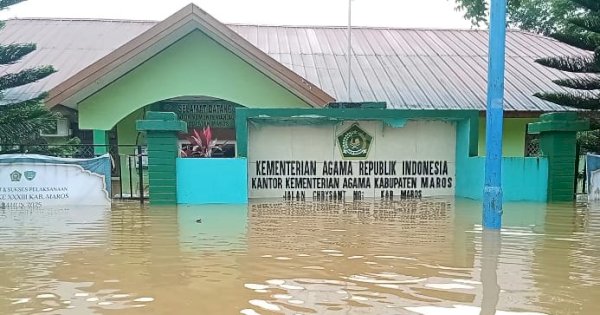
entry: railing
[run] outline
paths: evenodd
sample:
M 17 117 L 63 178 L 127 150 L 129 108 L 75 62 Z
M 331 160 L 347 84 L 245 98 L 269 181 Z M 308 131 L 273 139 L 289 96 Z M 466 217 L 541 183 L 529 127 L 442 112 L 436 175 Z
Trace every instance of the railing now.
M 148 187 L 145 186 L 147 174 L 146 170 L 147 164 L 146 146 L 137 145 L 106 145 L 84 144 L 38 144 L 34 145 L 12 144 L 0 144 L 0 155 L 7 154 L 38 154 L 50 156 L 69 158 L 94 158 L 109 153 L 112 161 L 112 188 L 113 194 L 112 198 L 123 200 L 138 200 L 144 204 L 144 199 L 148 198 Z

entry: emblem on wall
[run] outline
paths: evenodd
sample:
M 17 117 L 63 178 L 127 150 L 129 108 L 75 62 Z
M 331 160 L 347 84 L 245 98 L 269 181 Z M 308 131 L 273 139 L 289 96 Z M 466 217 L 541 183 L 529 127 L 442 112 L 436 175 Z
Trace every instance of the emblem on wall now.
M 25 178 L 29 181 L 33 180 L 36 176 L 36 172 L 34 171 L 28 171 L 24 172 L 24 174 Z
M 10 177 L 12 182 L 17 182 L 21 181 L 22 174 L 16 170 L 11 173 L 10 172 Z
M 341 154 L 344 159 L 363 159 L 367 158 L 371 144 L 372 138 L 370 135 L 360 128 L 358 124 L 354 124 L 344 132 L 337 137 L 339 146 L 341 151 Z

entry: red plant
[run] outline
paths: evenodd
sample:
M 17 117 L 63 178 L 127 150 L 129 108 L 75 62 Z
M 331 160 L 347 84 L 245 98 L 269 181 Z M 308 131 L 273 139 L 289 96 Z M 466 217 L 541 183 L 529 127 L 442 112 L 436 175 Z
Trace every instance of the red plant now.
M 222 151 L 221 145 L 217 145 L 217 139 L 212 139 L 212 132 L 209 125 L 202 130 L 202 133 L 199 133 L 197 129 L 193 129 L 193 134 L 187 139 L 191 142 L 187 147 L 181 150 L 181 157 L 211 157 L 214 150 Z

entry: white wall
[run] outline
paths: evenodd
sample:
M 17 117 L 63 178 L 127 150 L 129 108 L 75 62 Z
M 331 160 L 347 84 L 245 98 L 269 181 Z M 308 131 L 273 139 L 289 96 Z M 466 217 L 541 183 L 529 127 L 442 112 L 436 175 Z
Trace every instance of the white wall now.
M 349 161 L 343 159 L 336 137 L 346 131 L 354 122 L 346 122 L 335 125 L 307 126 L 295 126 L 249 125 L 248 163 L 250 198 L 281 198 L 287 193 L 296 196 L 301 190 L 307 199 L 313 198 L 313 191 L 345 191 L 346 199 L 352 199 L 354 191 L 361 191 L 364 197 L 380 198 L 382 191 L 392 191 L 395 199 L 400 199 L 402 191 L 414 196 L 437 196 L 454 195 L 455 175 L 456 124 L 450 121 L 409 121 L 404 127 L 394 128 L 386 126 L 381 122 L 368 121 L 358 122 L 359 126 L 373 138 L 368 157 L 362 160 L 352 160 L 352 175 L 323 175 L 324 163 L 332 161 Z M 266 165 L 261 161 L 286 161 L 317 162 L 316 175 L 309 176 L 299 175 L 268 175 L 257 171 L 257 165 Z M 429 161 L 441 161 L 447 164 L 449 173 L 429 176 L 403 174 L 402 163 L 408 161 L 420 162 Z M 340 181 L 340 187 L 329 189 L 294 189 L 286 186 L 286 181 L 304 177 L 313 178 L 322 178 L 330 182 L 334 177 Z M 364 161 L 382 161 L 389 167 L 395 163 L 395 174 L 383 175 L 360 175 L 359 168 Z M 375 187 L 376 181 L 391 180 L 395 178 L 405 183 L 416 180 L 417 187 L 385 189 Z M 342 187 L 344 179 L 369 179 L 370 188 L 356 189 Z M 421 177 L 427 177 L 435 182 L 447 181 L 445 187 L 434 188 L 422 187 Z M 265 179 L 275 186 L 260 187 L 258 183 Z M 277 180 L 281 180 L 281 188 L 277 184 Z

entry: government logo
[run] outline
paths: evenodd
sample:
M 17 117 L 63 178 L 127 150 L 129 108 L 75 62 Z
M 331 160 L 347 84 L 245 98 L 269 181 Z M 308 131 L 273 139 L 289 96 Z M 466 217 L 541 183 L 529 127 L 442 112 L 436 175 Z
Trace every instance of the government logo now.
M 21 181 L 22 174 L 16 170 L 11 173 L 10 172 L 10 177 L 12 182 L 17 182 Z
M 341 154 L 344 159 L 363 159 L 367 158 L 372 141 L 372 137 L 358 126 L 358 124 L 354 124 L 344 132 L 337 137 L 339 146 L 341 151 Z

